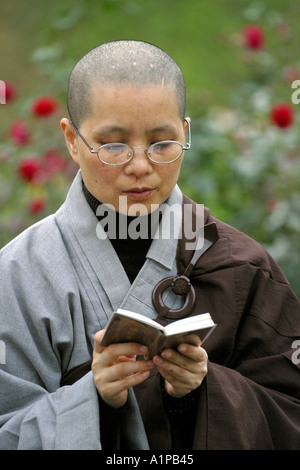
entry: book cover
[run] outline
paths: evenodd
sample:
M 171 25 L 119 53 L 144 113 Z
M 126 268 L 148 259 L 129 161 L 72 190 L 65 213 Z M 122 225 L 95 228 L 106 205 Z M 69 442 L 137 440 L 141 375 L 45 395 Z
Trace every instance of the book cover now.
M 209 313 L 207 313 L 179 320 L 172 323 L 164 327 L 153 320 L 137 313 L 119 309 L 112 316 L 106 328 L 106 330 L 101 342 L 101 346 L 108 346 L 115 343 L 132 342 L 142 344 L 147 346 L 149 350 L 149 358 L 151 358 L 156 354 L 160 353 L 164 349 L 169 348 L 176 349 L 179 344 L 184 343 L 188 343 L 196 345 L 203 344 L 204 341 L 216 326 Z

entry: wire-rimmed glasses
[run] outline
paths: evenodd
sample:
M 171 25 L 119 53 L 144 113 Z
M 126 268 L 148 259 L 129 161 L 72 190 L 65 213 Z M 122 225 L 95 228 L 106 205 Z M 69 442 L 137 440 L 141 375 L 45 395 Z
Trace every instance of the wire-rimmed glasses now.
M 146 151 L 149 160 L 158 164 L 166 164 L 174 162 L 181 157 L 184 150 L 189 150 L 191 147 L 191 132 L 189 120 L 184 119 L 188 125 L 188 143 L 184 146 L 179 142 L 172 140 L 166 140 L 153 143 L 147 148 L 139 148 L 133 149 L 129 144 L 114 142 L 101 145 L 96 151 L 88 143 L 79 131 L 74 123 L 70 120 L 71 124 L 78 135 L 83 141 L 89 149 L 91 153 L 96 154 L 101 162 L 107 165 L 114 166 L 119 166 L 128 163 L 133 158 L 135 151 L 140 150 Z

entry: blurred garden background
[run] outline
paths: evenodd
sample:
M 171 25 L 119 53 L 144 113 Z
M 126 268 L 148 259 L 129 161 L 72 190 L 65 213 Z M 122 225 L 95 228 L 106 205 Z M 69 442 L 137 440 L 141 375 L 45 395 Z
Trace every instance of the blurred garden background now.
M 0 246 L 4 245 L 27 227 L 56 210 L 63 201 L 77 169 L 67 153 L 59 123 L 61 117 L 66 116 L 66 95 L 68 75 L 72 67 L 83 54 L 102 42 L 118 39 L 139 39 L 154 43 L 167 51 L 182 67 L 187 83 L 187 114 L 192 120 L 192 150 L 186 153 L 180 183 L 181 188 L 186 194 L 209 207 L 213 215 L 243 231 L 263 244 L 280 265 L 296 293 L 300 297 L 300 154 L 299 131 L 300 95 L 294 87 L 300 79 L 300 3 L 296 0 L 105 0 L 53 0 L 49 2 L 37 0 L 8 0 L 0 3 L 0 79 L 6 83 L 6 104 L 0 104 Z

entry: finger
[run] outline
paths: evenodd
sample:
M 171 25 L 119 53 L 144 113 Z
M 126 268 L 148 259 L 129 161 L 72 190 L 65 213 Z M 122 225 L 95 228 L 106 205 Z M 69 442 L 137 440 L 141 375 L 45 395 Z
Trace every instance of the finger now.
M 118 357 L 117 361 L 120 362 L 122 362 L 135 361 L 137 357 L 136 355 L 126 355 Z
M 196 373 L 191 373 L 185 369 L 173 367 L 164 369 L 158 366 L 158 370 L 161 375 L 165 380 L 166 384 L 168 383 L 170 388 L 168 393 L 174 396 L 183 396 L 187 394 L 191 391 L 199 387 L 207 373 L 207 368 L 204 367 Z
M 133 363 L 121 363 L 102 370 L 100 374 L 94 373 L 95 379 L 102 396 L 114 396 L 139 383 L 149 376 L 150 371 L 148 370 L 155 366 L 152 361 L 148 364 L 144 361 L 140 361 Z
M 100 343 L 104 334 L 105 330 L 99 330 L 94 336 L 94 349 L 97 353 L 101 353 L 105 348 L 106 347 L 100 346 Z
M 99 387 L 108 382 L 112 382 L 144 370 L 148 370 L 154 367 L 153 361 L 135 360 L 133 358 L 125 359 L 126 356 L 115 356 L 115 354 L 111 354 L 111 352 L 120 349 L 118 348 L 109 347 L 101 354 L 94 353 L 93 357 L 92 368 L 95 380 Z
M 151 361 L 129 361 L 127 362 L 123 362 L 117 363 L 110 367 L 105 369 L 105 372 L 103 372 L 103 379 L 109 382 L 113 382 L 124 378 L 129 377 L 139 372 L 145 371 L 153 368 L 155 364 Z
M 145 370 L 136 373 L 130 376 L 122 378 L 113 382 L 108 382 L 104 384 L 101 388 L 101 392 L 100 393 L 104 401 L 114 406 L 114 402 L 119 402 L 118 397 L 122 396 L 128 389 L 142 382 L 147 378 L 148 378 L 150 373 L 149 370 Z
M 153 361 L 158 367 L 160 372 L 165 379 L 169 380 L 170 378 L 174 378 L 174 380 L 188 384 L 188 383 L 192 384 L 195 380 L 197 383 L 199 378 L 201 380 L 206 375 L 207 371 L 207 355 L 205 350 L 203 356 L 203 360 L 197 362 L 190 358 L 182 355 L 174 350 L 164 350 L 161 356 L 154 356 Z
M 190 344 L 186 343 L 185 343 L 178 345 L 178 351 L 183 355 L 191 359 L 196 362 L 200 362 L 208 360 L 207 359 L 207 354 L 205 350 L 200 346 L 194 346 Z
M 157 367 L 159 372 L 166 380 L 178 383 L 185 383 L 187 384 L 193 381 L 193 373 L 187 369 L 179 366 L 174 363 L 164 359 L 155 357 L 153 360 Z
M 200 350 L 201 348 L 189 345 L 180 345 L 179 351 L 168 349 L 164 350 L 161 354 L 161 358 L 189 371 L 195 373 L 199 370 L 199 365 L 200 365 L 207 360 L 207 356 L 205 351 L 203 349 L 203 354 Z
M 112 364 L 120 357 L 130 356 L 129 357 L 140 355 L 144 355 L 147 353 L 148 349 L 146 346 L 135 343 L 115 343 L 117 344 L 112 344 L 105 348 L 98 348 L 94 350 L 101 352 L 101 361 L 104 367 Z

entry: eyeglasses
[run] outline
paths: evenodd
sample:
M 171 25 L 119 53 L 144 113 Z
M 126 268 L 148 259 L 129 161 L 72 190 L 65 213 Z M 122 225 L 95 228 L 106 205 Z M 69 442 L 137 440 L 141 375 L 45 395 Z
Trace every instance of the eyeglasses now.
M 162 164 L 166 164 L 174 162 L 181 157 L 184 150 L 189 150 L 191 147 L 191 132 L 189 120 L 184 119 L 188 126 L 188 143 L 184 146 L 177 141 L 169 140 L 160 141 L 152 144 L 147 148 L 139 148 L 133 149 L 130 145 L 123 143 L 108 143 L 101 146 L 96 150 L 92 148 L 81 134 L 73 122 L 70 120 L 71 124 L 78 135 L 83 141 L 89 149 L 91 153 L 96 154 L 101 162 L 107 165 L 114 166 L 119 166 L 128 163 L 133 158 L 134 154 L 137 150 L 143 150 L 147 152 L 147 156 L 153 163 Z

